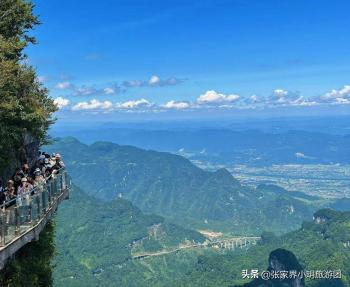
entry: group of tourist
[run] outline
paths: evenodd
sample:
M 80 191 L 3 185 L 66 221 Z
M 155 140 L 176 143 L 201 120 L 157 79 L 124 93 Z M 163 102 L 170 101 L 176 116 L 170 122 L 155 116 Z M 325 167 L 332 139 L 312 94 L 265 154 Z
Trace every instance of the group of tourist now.
M 0 178 L 0 206 L 5 207 L 9 207 L 15 204 L 21 205 L 22 200 L 26 199 L 32 195 L 38 190 L 44 186 L 49 179 L 55 176 L 64 165 L 62 160 L 60 154 L 52 154 L 51 156 L 45 152 L 39 152 L 39 156 L 35 163 L 31 168 L 28 164 L 24 164 L 22 167 L 17 169 L 11 179 L 7 181 L 6 186 L 4 186 Z

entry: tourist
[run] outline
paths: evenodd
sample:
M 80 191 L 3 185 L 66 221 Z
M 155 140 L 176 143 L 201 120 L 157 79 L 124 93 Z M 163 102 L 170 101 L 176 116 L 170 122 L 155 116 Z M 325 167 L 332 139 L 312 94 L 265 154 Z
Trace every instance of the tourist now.
M 59 170 L 64 167 L 66 166 L 64 164 L 62 160 L 61 162 L 61 156 L 60 154 L 56 154 L 55 159 L 55 164 L 54 162 L 53 169 L 55 170 Z
M 6 203 L 7 201 L 6 207 L 8 207 L 14 205 L 15 203 L 16 194 L 14 185 L 14 181 L 13 180 L 9 180 L 5 189 Z
M 30 171 L 29 166 L 28 164 L 24 164 L 22 167 L 22 171 L 24 176 L 25 177 L 29 176 Z
M 24 208 L 24 206 L 29 206 L 31 201 L 31 195 L 37 192 L 40 193 L 44 190 L 44 187 L 48 180 L 54 179 L 61 169 L 65 166 L 61 158 L 60 154 L 53 154 L 53 157 L 44 152 L 40 152 L 36 161 L 31 170 L 29 164 L 23 164 L 22 168 L 17 168 L 11 180 L 7 182 L 6 188 L 4 188 L 1 179 L 0 182 L 0 205 L 5 203 L 6 208 L 14 205 L 17 201 L 17 206 Z
M 32 182 L 30 178 L 28 182 L 28 180 L 27 177 L 23 177 L 21 181 L 22 184 L 21 185 L 18 190 L 17 195 L 22 195 L 28 193 L 33 189 L 33 185 L 30 183 Z
M 21 180 L 24 176 L 23 171 L 19 168 L 17 168 L 13 177 L 12 178 L 14 183 L 14 187 L 17 192 L 18 187 L 21 185 Z
M 45 179 L 43 175 L 42 174 L 42 170 L 41 172 L 40 168 L 36 168 L 34 172 L 34 186 L 41 185 L 45 184 Z

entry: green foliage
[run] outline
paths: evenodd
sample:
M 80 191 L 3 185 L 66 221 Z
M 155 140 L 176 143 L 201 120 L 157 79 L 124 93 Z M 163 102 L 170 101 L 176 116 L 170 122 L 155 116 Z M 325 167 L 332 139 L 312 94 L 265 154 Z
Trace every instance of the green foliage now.
M 350 286 L 350 248 L 343 243 L 350 241 L 350 213 L 332 212 L 328 210 L 322 210 L 316 214 L 328 214 L 332 213 L 333 218 L 321 223 L 311 222 L 308 224 L 304 224 L 302 228 L 271 240 L 266 240 L 244 252 L 240 254 L 218 255 L 204 255 L 199 257 L 195 268 L 184 277 L 182 281 L 183 286 L 234 286 L 246 283 L 242 278 L 241 273 L 243 269 L 252 269 L 267 270 L 269 254 L 274 250 L 281 248 L 288 250 L 294 253 L 304 269 L 305 270 L 342 270 L 343 277 L 342 280 L 315 280 L 310 279 L 306 281 L 306 286 L 310 287 L 337 286 Z M 248 286 L 266 286 L 264 285 L 245 285 Z M 265 237 L 271 238 L 271 234 L 266 236 L 265 232 Z
M 28 31 L 34 28 L 39 22 L 36 16 L 33 15 L 33 3 L 22 0 L 2 0 L 0 3 L 0 156 L 0 175 L 15 152 L 20 148 L 23 143 L 23 138 L 26 133 L 33 135 L 43 143 L 46 139 L 48 127 L 53 122 L 52 115 L 57 109 L 52 100 L 48 95 L 47 89 L 38 81 L 36 73 L 32 67 L 25 63 L 26 57 L 24 53 L 24 48 L 31 43 L 35 43 L 35 38 L 28 35 Z
M 0 286 L 19 287 L 40 287 L 38 286 L 48 287 L 53 285 L 52 270 L 51 261 L 55 253 L 54 236 L 54 225 L 52 222 L 48 224 L 40 235 L 39 241 L 29 243 L 18 251 L 14 260 L 10 260 L 5 267 L 0 273 Z
M 152 252 L 175 247 L 186 240 L 198 242 L 204 242 L 204 237 L 198 233 L 166 222 L 162 217 L 155 215 L 145 215 L 128 201 L 121 199 L 117 199 L 107 203 L 88 196 L 78 188 L 74 188 L 68 201 L 60 206 L 60 211 L 57 216 L 57 231 L 56 242 L 58 255 L 55 260 L 55 267 L 54 275 L 55 286 L 81 286 L 83 281 L 85 286 L 146 286 L 150 273 L 147 268 L 139 261 L 132 260 L 132 253 L 145 251 Z

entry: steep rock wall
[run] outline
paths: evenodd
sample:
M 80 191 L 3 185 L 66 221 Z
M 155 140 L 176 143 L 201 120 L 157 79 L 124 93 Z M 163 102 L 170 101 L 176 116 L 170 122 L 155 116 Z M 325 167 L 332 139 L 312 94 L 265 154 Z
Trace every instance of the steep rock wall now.
M 24 163 L 28 163 L 31 166 L 33 166 L 37 157 L 39 151 L 40 145 L 40 141 L 27 132 L 23 137 L 23 143 L 21 147 L 17 150 L 10 150 L 8 151 L 10 155 L 11 159 L 8 168 L 6 168 L 1 176 L 2 180 L 5 181 L 12 176 L 14 172 L 17 167 L 21 167 Z

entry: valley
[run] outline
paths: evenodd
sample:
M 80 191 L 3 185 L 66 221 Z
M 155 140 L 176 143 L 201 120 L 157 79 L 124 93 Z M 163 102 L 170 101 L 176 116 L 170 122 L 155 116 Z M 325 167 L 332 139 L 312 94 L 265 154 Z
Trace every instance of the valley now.
M 208 170 L 215 170 L 219 168 L 225 168 L 230 171 L 232 175 L 244 184 L 254 187 L 260 184 L 274 184 L 282 187 L 290 191 L 301 191 L 306 194 L 320 197 L 326 199 L 350 197 L 350 166 L 338 164 L 295 164 L 275 165 L 261 167 L 257 166 L 239 165 L 216 165 L 209 162 L 194 160 L 192 162 L 202 168 Z
M 333 205 L 346 210 L 348 205 L 339 197 L 326 197 L 319 193 L 303 192 L 294 186 L 293 190 L 284 189 L 281 185 L 281 179 L 290 171 L 290 179 L 298 180 L 298 174 L 308 170 L 307 175 L 317 180 L 317 173 L 321 176 L 337 176 L 346 180 L 346 170 L 334 169 L 332 174 L 319 165 L 315 166 L 271 166 L 271 170 L 241 166 L 227 169 L 220 165 L 193 164 L 190 160 L 178 155 L 103 142 L 86 145 L 73 138 L 56 139 L 53 146 L 47 147 L 64 153 L 67 166 L 77 186 L 70 201 L 58 216 L 56 243 L 58 254 L 55 259 L 55 286 L 79 286 L 81 280 L 86 280 L 86 286 L 159 286 L 235 286 L 249 281 L 240 279 L 242 269 L 257 268 L 264 270 L 269 253 L 278 247 L 293 251 L 305 267 L 312 268 L 330 266 L 346 270 L 348 235 L 345 231 L 348 223 L 348 214 L 323 212 L 327 218 L 335 218 L 321 225 L 311 221 L 317 209 Z M 319 265 L 317 257 L 324 256 L 324 248 L 328 249 L 325 265 Z M 319 282 L 310 282 L 308 286 L 324 286 Z M 318 232 L 320 227 L 328 233 L 326 237 Z M 74 216 L 77 207 L 80 216 Z

